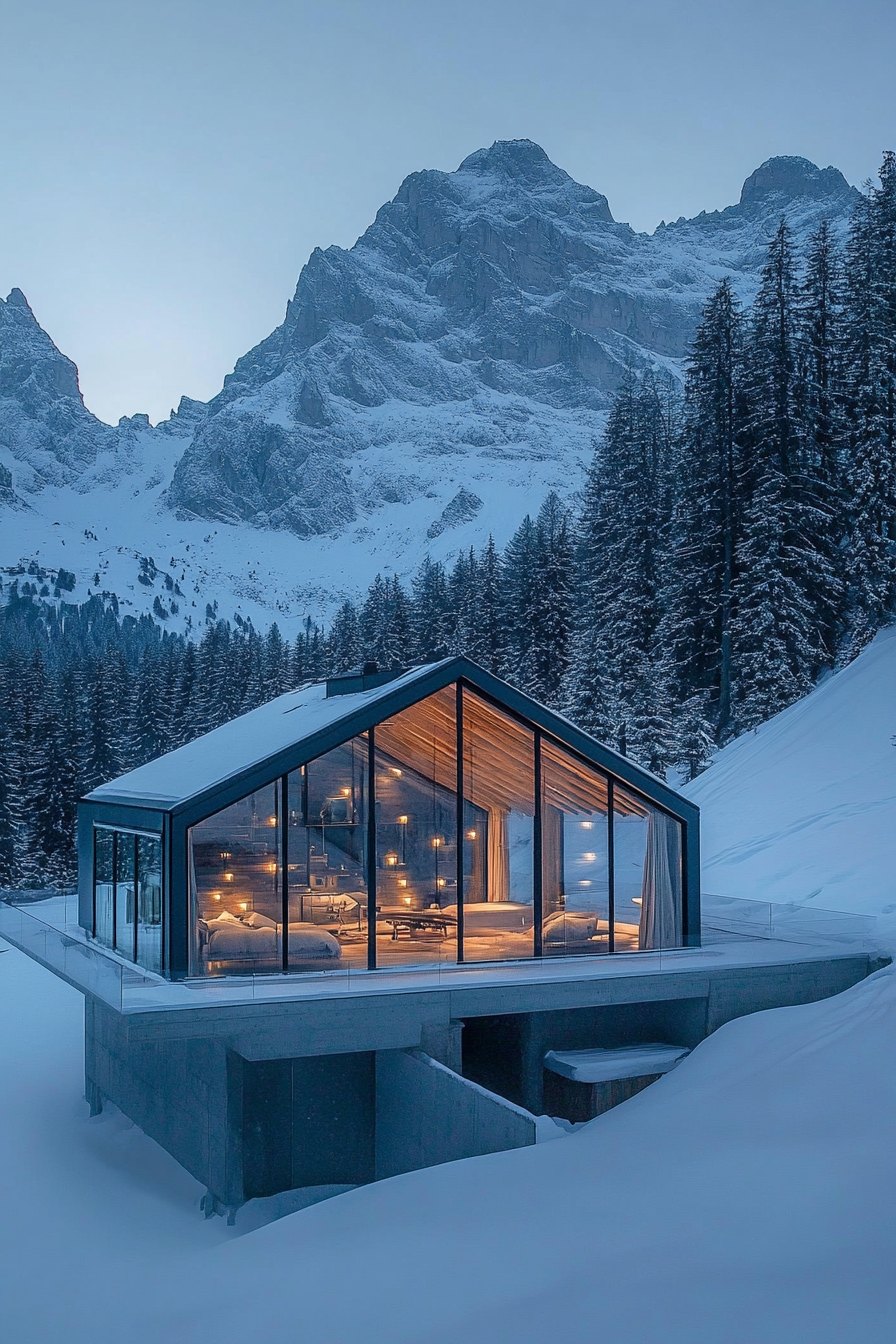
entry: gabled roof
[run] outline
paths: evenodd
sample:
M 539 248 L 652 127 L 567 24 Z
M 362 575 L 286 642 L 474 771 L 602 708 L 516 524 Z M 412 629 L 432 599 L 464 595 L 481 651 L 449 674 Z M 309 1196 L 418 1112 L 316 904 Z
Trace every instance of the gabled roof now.
M 676 815 L 696 818 L 697 808 L 658 778 L 581 731 L 573 723 L 513 688 L 468 659 L 458 657 L 416 667 L 373 689 L 327 697 L 326 683 L 319 683 L 286 693 L 175 750 L 93 790 L 84 800 L 91 803 L 126 805 L 166 812 L 193 811 L 207 800 L 214 810 L 326 751 L 439 690 L 461 679 L 510 711 L 539 726 L 601 768 L 608 770 Z

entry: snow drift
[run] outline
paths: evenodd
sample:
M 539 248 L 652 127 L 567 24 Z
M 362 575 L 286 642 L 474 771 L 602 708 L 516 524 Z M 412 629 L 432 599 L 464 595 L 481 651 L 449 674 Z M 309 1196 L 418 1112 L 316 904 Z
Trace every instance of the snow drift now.
M 812 693 L 718 753 L 707 771 L 682 790 L 701 810 L 703 888 L 710 893 L 768 902 L 792 902 L 868 915 L 894 915 L 896 906 L 896 625 L 881 632 L 853 663 L 829 678 Z

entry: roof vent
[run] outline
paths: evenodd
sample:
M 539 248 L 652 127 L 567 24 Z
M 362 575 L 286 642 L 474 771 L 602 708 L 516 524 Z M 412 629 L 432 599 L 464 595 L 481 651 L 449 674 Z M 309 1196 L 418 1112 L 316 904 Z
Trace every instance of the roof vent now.
M 404 674 L 409 669 L 398 664 L 388 669 L 380 669 L 376 661 L 369 661 L 359 670 L 348 671 L 327 679 L 326 684 L 326 698 L 357 693 L 378 687 Z

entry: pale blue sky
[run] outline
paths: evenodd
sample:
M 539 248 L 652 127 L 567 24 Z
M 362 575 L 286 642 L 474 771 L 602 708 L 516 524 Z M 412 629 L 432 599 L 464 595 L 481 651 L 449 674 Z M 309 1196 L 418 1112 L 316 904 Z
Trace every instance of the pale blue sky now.
M 205 399 L 214 394 L 236 358 L 277 325 L 312 246 L 351 245 L 408 172 L 427 167 L 453 169 L 469 152 L 498 138 L 532 137 L 570 174 L 607 194 L 615 217 L 649 231 L 661 220 L 733 203 L 744 177 L 771 154 L 793 153 L 836 165 L 856 184 L 876 172 L 883 148 L 896 147 L 895 0 L 550 0 L 446 0 L 442 4 L 389 0 L 0 0 L 0 291 L 20 286 L 53 339 L 78 363 L 87 404 L 105 419 L 144 410 L 156 421 L 185 393 Z

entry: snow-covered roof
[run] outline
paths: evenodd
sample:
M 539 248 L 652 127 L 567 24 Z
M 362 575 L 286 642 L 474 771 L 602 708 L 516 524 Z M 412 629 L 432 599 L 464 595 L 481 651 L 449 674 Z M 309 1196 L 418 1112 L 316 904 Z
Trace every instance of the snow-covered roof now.
M 217 728 L 187 744 L 96 788 L 87 796 L 90 801 L 156 804 L 168 809 L 252 769 L 281 752 L 355 714 L 360 709 L 392 696 L 398 689 L 429 676 L 441 663 L 420 666 L 373 689 L 326 698 L 326 683 L 319 683 L 285 694 Z

